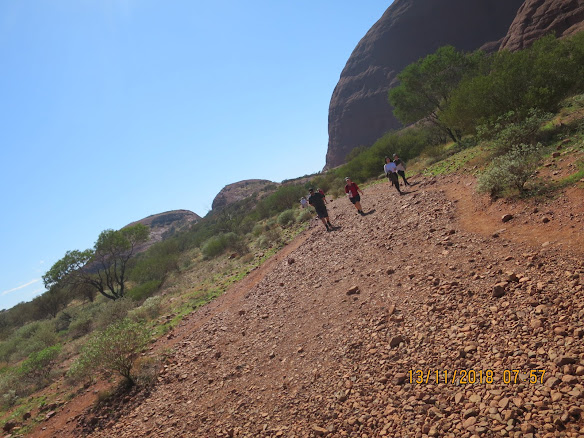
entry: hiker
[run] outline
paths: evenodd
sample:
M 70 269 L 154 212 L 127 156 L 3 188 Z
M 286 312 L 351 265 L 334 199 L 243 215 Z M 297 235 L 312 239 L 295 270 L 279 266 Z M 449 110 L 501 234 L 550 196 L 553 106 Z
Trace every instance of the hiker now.
M 345 181 L 346 181 L 345 192 L 348 196 L 350 200 L 355 206 L 359 214 L 363 216 L 364 214 L 360 202 L 360 198 L 359 193 L 364 194 L 359 188 L 356 183 L 352 182 L 350 178 L 346 176 Z
M 402 177 L 403 181 L 406 186 L 410 186 L 405 176 L 405 163 L 399 158 L 397 154 L 393 154 L 393 161 L 396 165 L 397 174 Z
M 308 202 L 305 197 L 302 197 L 300 200 L 301 208 L 303 208 L 303 209 L 307 207 L 308 206 Z
M 308 199 L 308 203 L 314 207 L 318 216 L 326 227 L 327 231 L 332 231 L 333 227 L 329 219 L 327 209 L 324 202 L 324 197 L 320 192 L 315 192 L 313 188 L 310 188 L 309 191 L 310 195 Z
M 389 157 L 385 157 L 384 171 L 389 180 L 397 189 L 401 196 L 402 193 L 400 189 L 397 171 L 397 166 Z

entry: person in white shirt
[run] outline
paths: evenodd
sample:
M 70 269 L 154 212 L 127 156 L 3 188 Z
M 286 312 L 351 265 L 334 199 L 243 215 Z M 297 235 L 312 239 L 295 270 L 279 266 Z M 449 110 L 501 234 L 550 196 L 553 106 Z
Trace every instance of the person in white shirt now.
M 385 157 L 384 171 L 389 180 L 397 189 L 401 196 L 402 193 L 400 189 L 397 171 L 397 166 L 389 157 Z
M 300 200 L 301 206 L 301 208 L 306 208 L 308 206 L 308 202 L 306 198 L 304 197 L 303 196 Z

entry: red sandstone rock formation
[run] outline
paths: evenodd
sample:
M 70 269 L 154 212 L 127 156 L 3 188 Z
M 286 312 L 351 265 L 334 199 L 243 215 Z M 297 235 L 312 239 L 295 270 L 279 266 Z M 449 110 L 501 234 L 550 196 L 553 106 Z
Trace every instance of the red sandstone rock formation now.
M 441 0 L 395 0 L 380 19 L 367 33 L 359 43 L 348 60 L 332 96 L 329 111 L 329 145 L 326 160 L 326 168 L 334 167 L 343 163 L 347 154 L 354 148 L 363 145 L 371 145 L 387 131 L 402 126 L 394 117 L 387 99 L 387 90 L 396 83 L 396 76 L 407 65 L 445 45 L 452 45 L 462 50 L 472 51 L 486 44 L 501 40 L 505 35 L 523 0 Z M 497 50 L 498 43 L 488 45 L 492 49 Z
M 501 49 L 512 50 L 519 50 L 527 47 L 540 37 L 552 33 L 559 37 L 570 36 L 584 29 L 584 0 L 526 0 L 519 10 L 508 32 L 501 45 Z

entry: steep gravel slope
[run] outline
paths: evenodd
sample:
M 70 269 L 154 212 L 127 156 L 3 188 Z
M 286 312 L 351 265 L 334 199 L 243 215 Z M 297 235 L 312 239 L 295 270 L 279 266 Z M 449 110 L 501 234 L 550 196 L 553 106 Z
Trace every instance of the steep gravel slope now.
M 527 227 L 529 220 L 502 222 L 500 215 L 490 221 L 501 230 L 469 230 L 473 214 L 478 223 L 493 211 L 471 211 L 472 180 L 422 179 L 401 197 L 385 183 L 366 188 L 362 203 L 367 216 L 360 217 L 345 198 L 329 204 L 332 222 L 341 228 L 328 234 L 318 221 L 258 274 L 240 283 L 209 306 L 190 316 L 177 331 L 173 353 L 155 389 L 147 396 L 131 402 L 112 417 L 82 415 L 75 436 L 108 437 L 344 437 L 584 436 L 583 420 L 584 331 L 582 207 L 562 228 L 567 242 L 522 243 L 513 232 L 515 226 Z M 536 231 L 543 225 L 535 222 L 531 228 Z M 423 383 L 414 383 L 419 374 Z

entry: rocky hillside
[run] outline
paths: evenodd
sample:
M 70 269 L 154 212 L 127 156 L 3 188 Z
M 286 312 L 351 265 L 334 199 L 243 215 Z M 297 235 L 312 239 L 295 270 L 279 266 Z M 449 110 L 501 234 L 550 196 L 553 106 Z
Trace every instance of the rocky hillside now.
M 490 203 L 474 194 L 475 179 L 463 175 L 438 178 L 410 178 L 414 185 L 401 197 L 384 182 L 365 189 L 362 203 L 367 216 L 360 217 L 344 197 L 329 204 L 330 217 L 338 229 L 328 234 L 316 219 L 306 232 L 218 299 L 186 318 L 179 327 L 152 347 L 153 354 L 172 351 L 153 391 L 125 398 L 119 406 L 106 406 L 100 411 L 81 411 L 75 400 L 67 404 L 34 436 L 147 437 L 317 437 L 528 437 L 581 436 L 583 431 L 584 363 L 584 252 L 584 188 L 572 188 L 553 200 L 531 204 Z M 568 169 L 558 168 L 559 157 L 549 165 L 559 174 Z
M 472 51 L 490 42 L 497 42 L 505 36 L 523 0 L 443 0 L 439 2 L 432 0 L 395 0 L 379 20 L 360 41 L 349 58 L 332 95 L 329 110 L 329 142 L 326 160 L 326 168 L 334 167 L 344 163 L 345 157 L 353 148 L 363 145 L 370 146 L 387 131 L 401 126 L 394 116 L 387 100 L 387 93 L 390 87 L 396 84 L 396 76 L 407 65 L 445 45 L 452 45 L 462 50 Z M 499 47 L 497 43 L 489 45 L 492 49 Z
M 280 184 L 267 180 L 254 179 L 250 180 L 245 180 L 230 184 L 226 186 L 217 194 L 212 203 L 212 209 L 215 210 L 220 209 L 230 204 L 249 197 L 255 194 L 261 197 L 277 188 Z
M 562 37 L 572 35 L 584 29 L 584 0 L 526 0 L 519 10 L 515 19 L 501 45 L 501 49 L 516 50 L 526 48 L 539 38 L 549 33 L 553 33 L 558 37 Z
M 130 226 L 138 224 L 142 224 L 150 227 L 150 240 L 139 248 L 138 252 L 143 251 L 152 245 L 162 240 L 166 237 L 171 235 L 175 232 L 180 231 L 202 219 L 200 216 L 188 210 L 174 210 L 166 212 L 152 215 L 127 225 Z

